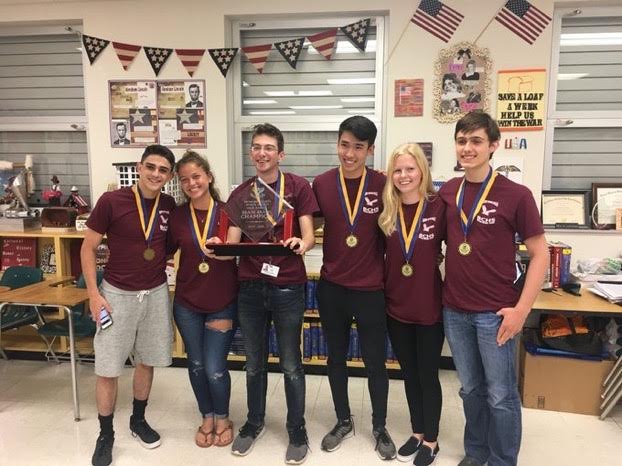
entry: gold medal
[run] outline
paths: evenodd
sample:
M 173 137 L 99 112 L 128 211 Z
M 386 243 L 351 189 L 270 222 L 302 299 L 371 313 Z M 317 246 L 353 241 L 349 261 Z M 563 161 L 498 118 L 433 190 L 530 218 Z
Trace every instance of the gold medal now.
M 358 242 L 358 238 L 355 235 L 351 234 L 346 237 L 346 244 L 349 248 L 353 248 L 357 246 Z
M 208 263 L 206 262 L 202 262 L 198 265 L 198 269 L 200 273 L 204 274 L 208 272 L 210 268 Z
M 466 241 L 465 241 L 459 244 L 458 251 L 462 256 L 466 256 L 472 253 L 472 246 Z
M 401 272 L 404 277 L 409 277 L 413 275 L 414 271 L 414 270 L 411 264 L 407 263 L 401 266 Z
M 155 257 L 156 255 L 155 250 L 149 247 L 145 249 L 143 253 L 143 258 L 148 261 L 152 261 Z

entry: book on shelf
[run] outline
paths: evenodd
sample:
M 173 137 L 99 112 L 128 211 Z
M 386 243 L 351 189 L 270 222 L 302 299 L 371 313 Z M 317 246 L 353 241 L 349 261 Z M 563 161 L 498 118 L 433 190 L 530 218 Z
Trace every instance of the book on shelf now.
M 309 322 L 303 322 L 303 361 L 307 362 L 311 360 L 311 327 Z
M 310 325 L 311 347 L 311 360 L 319 360 L 319 333 L 318 322 L 311 322 Z

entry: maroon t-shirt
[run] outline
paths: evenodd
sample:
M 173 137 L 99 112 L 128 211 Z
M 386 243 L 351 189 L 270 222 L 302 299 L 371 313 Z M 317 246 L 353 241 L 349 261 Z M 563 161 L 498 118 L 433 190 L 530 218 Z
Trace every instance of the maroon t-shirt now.
M 342 206 L 339 193 L 338 168 L 334 168 L 316 177 L 313 183 L 313 188 L 322 214 L 325 220 L 323 243 L 323 263 L 320 277 L 336 284 L 356 290 L 383 290 L 384 256 L 384 236 L 377 223 L 379 215 L 382 210 L 382 192 L 387 178 L 382 174 L 368 167 L 369 181 L 362 200 L 363 206 L 353 233 L 358 239 L 357 247 L 351 248 L 346 245 L 346 239 L 350 234 L 350 225 Z M 346 179 L 348 194 L 352 207 L 361 178 Z
M 426 325 L 432 325 L 442 320 L 442 280 L 437 261 L 438 256 L 441 251 L 441 243 L 445 237 L 445 204 L 438 196 L 434 196 L 428 202 L 422 216 L 422 223 L 414 247 L 413 255 L 409 262 L 413 266 L 414 272 L 412 276 L 406 278 L 400 270 L 405 263 L 405 259 L 398 232 L 394 231 L 387 239 L 385 261 L 385 296 L 387 312 L 390 316 L 402 322 Z M 405 221 L 407 229 L 411 226 L 419 203 L 403 206 Z
M 305 267 L 302 256 L 298 255 L 288 256 L 241 256 L 239 264 L 238 277 L 240 281 L 261 279 L 276 285 L 283 285 L 304 284 L 307 280 Z M 310 185 L 306 179 L 291 173 L 284 173 L 285 186 L 284 191 L 285 200 L 294 207 L 293 228 L 293 236 L 301 238 L 299 217 L 306 215 L 311 215 L 319 209 Z M 259 241 L 280 241 L 288 238 L 283 238 L 284 228 L 284 218 L 282 217 L 273 230 L 273 239 L 267 235 Z M 276 278 L 260 273 L 264 263 L 269 263 L 280 268 Z M 244 189 L 250 184 L 255 182 L 255 176 L 242 184 L 231 193 L 230 197 L 235 196 L 237 191 Z M 252 242 L 247 236 L 242 234 L 242 242 Z M 272 183 L 271 187 L 276 191 L 276 183 Z
M 155 251 L 155 258 L 150 261 L 144 259 L 143 254 L 147 246 L 139 217 L 134 194 L 130 187 L 102 194 L 87 221 L 88 228 L 100 234 L 105 234 L 110 253 L 110 257 L 104 272 L 104 279 L 112 285 L 123 290 L 134 291 L 151 289 L 166 282 L 166 239 L 169 222 L 169 216 L 175 208 L 175 201 L 170 195 L 161 194 L 157 213 L 154 220 L 155 226 L 153 237 L 149 246 Z M 155 199 L 145 199 L 146 209 L 145 216 L 148 223 Z
M 443 304 L 455 309 L 473 312 L 496 311 L 504 307 L 513 307 L 520 297 L 520 291 L 512 285 L 516 278 L 515 257 L 515 232 L 524 240 L 544 233 L 536 203 L 529 189 L 502 176 L 498 176 L 484 204 L 473 222 L 468 234 L 467 240 L 473 248 L 469 256 L 461 256 L 458 251 L 459 244 L 465 241 L 456 205 L 456 197 L 462 178 L 454 178 L 443 185 L 439 193 L 446 204 L 447 232 L 446 273 L 443 291 Z M 463 211 L 468 215 L 482 183 L 474 183 L 466 182 Z
M 180 259 L 176 277 L 175 300 L 179 301 L 184 307 L 200 312 L 214 312 L 222 310 L 236 300 L 238 288 L 237 275 L 237 268 L 234 260 L 225 261 L 216 259 L 206 258 L 205 262 L 209 265 L 209 271 L 205 274 L 199 272 L 198 267 L 203 260 L 203 254 L 198 248 L 192 234 L 193 229 L 189 205 L 186 203 L 175 210 L 171 216 L 169 234 L 169 252 L 173 253 L 180 248 Z M 213 227 L 207 238 L 218 235 L 221 204 L 216 203 L 213 213 L 214 217 Z M 200 230 L 204 228 L 207 216 L 207 210 L 194 209 Z

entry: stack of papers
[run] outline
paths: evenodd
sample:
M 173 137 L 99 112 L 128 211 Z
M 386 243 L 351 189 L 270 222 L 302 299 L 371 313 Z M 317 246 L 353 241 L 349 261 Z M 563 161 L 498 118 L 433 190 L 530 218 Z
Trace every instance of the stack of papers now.
M 589 290 L 598 295 L 607 299 L 611 302 L 616 303 L 622 303 L 622 284 L 605 283 L 601 283 L 597 282 Z

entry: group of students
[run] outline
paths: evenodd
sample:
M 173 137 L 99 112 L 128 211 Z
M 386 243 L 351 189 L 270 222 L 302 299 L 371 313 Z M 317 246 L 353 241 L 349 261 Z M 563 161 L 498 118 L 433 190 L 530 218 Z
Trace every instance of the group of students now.
M 322 451 L 334 451 L 355 432 L 348 397 L 347 355 L 352 321 L 357 325 L 372 407 L 372 431 L 378 455 L 385 460 L 413 461 L 417 465 L 432 465 L 439 451 L 438 438 L 442 396 L 438 374 L 444 337 L 449 342 L 460 381 L 466 421 L 462 466 L 516 465 L 521 435 L 521 410 L 515 375 L 515 342 L 542 282 L 548 254 L 538 210 L 530 190 L 494 173 L 489 162 L 501 139 L 496 122 L 485 112 L 470 112 L 455 127 L 456 156 L 466 175 L 446 182 L 438 193 L 434 190 L 426 158 L 418 144 L 400 144 L 389 157 L 386 174 L 365 167 L 373 152 L 377 131 L 373 121 L 358 115 L 340 123 L 337 148 L 340 165 L 316 177 L 311 185 L 302 177 L 280 171 L 279 164 L 285 155 L 282 131 L 270 124 L 255 125 L 249 155 L 257 173 L 230 195 L 257 186 L 259 178 L 294 208 L 293 234 L 286 239 L 283 218 L 274 215 L 275 229 L 265 239 L 281 242 L 296 253 L 288 256 L 217 257 L 209 246 L 222 242 L 216 232 L 226 227 L 226 243 L 251 242 L 236 225 L 220 226 L 222 205 L 210 165 L 200 154 L 189 151 L 176 164 L 171 150 L 157 144 L 147 147 L 138 166 L 139 179 L 135 186 L 103 194 L 92 212 L 81 254 L 93 318 L 98 321 L 102 307 L 111 314 L 114 325 L 99 329 L 94 339 L 97 406 L 101 428 L 92 460 L 94 466 L 111 464 L 114 439 L 113 420 L 118 378 L 129 354 L 134 354 L 133 408 L 129 429 L 145 448 L 160 446 L 160 436 L 144 419 L 155 367 L 171 364 L 172 329 L 165 272 L 166 257 L 181 250 L 172 312 L 188 353 L 188 373 L 202 419 L 193 439 L 199 447 L 231 445 L 232 454 L 246 456 L 265 430 L 269 326 L 274 322 L 287 405 L 286 427 L 290 438 L 284 458 L 289 465 L 303 463 L 309 451 L 305 420 L 305 380 L 300 343 L 304 312 L 306 274 L 302 255 L 314 246 L 314 215 L 323 217 L 323 264 L 317 291 L 320 318 L 328 349 L 327 369 L 337 422 L 321 441 Z M 397 450 L 386 428 L 389 383 L 385 363 L 385 342 L 387 331 L 402 369 L 413 435 Z M 246 356 L 247 420 L 235 436 L 229 416 L 230 378 L 227 368 L 227 355 L 237 324 L 243 334 Z M 519 233 L 532 259 L 521 288 L 516 283 L 515 234 Z M 106 234 L 110 256 L 100 287 L 96 281 L 95 250 Z M 176 208 L 173 199 L 160 191 L 176 171 L 187 202 Z M 442 242 L 446 243 L 444 284 L 439 270 Z

